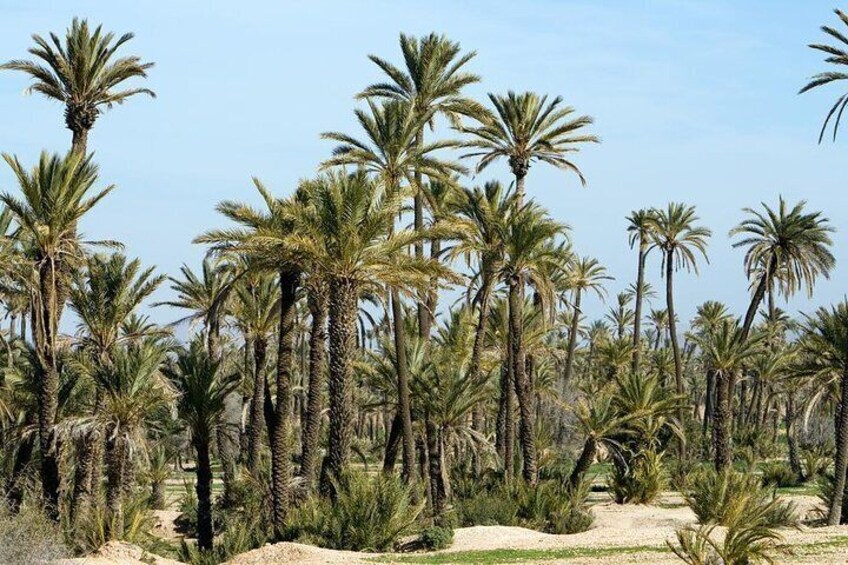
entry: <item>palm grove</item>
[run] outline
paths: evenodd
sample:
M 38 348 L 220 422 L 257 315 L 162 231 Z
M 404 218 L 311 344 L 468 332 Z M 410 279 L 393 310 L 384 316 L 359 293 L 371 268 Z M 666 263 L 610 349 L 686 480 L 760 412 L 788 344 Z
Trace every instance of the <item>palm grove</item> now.
M 344 497 L 394 497 L 408 509 L 393 536 L 421 523 L 440 527 L 508 520 L 562 534 L 591 525 L 585 497 L 595 461 L 611 461 L 609 489 L 617 502 L 651 502 L 669 479 L 677 486 L 711 462 L 713 477 L 729 473 L 732 463 L 786 458 L 790 480 L 828 483 L 828 524 L 841 523 L 848 458 L 848 413 L 841 408 L 848 381 L 848 302 L 793 318 L 777 306 L 778 298 L 808 293 L 834 269 L 831 222 L 804 202 L 779 201 L 746 210 L 731 234 L 750 282 L 750 306 L 738 317 L 718 302 L 706 301 L 687 325 L 675 315 L 675 295 L 707 261 L 711 235 L 692 206 L 678 202 L 632 212 L 620 228 L 634 252 L 633 280 L 604 313 L 584 311 L 588 294 L 604 297 L 611 277 L 600 263 L 572 248 L 567 227 L 526 194 L 538 166 L 562 170 L 562 184 L 586 181 L 577 161 L 578 151 L 597 142 L 590 119 L 556 97 L 513 91 L 477 101 L 465 91 L 482 79 L 472 72 L 475 53 L 440 35 L 400 36 L 401 64 L 371 55 L 385 79 L 358 94 L 355 131 L 322 133 L 332 149 L 314 174 L 280 197 L 254 177 L 260 207 L 229 200 L 217 205 L 223 224 L 196 237 L 209 251 L 198 273 L 187 267 L 167 278 L 124 254 L 120 242 L 84 240 L 79 224 L 114 187 L 101 180 L 88 148 L 88 134 L 107 109 L 155 93 L 137 85 L 154 65 L 126 52 L 132 33 L 118 37 L 76 19 L 63 37 L 34 35 L 29 60 L 12 60 L 1 67 L 30 77 L 29 90 L 61 103 L 73 143 L 66 155 L 41 154 L 33 164 L 4 153 L 18 186 L 2 194 L 2 300 L 6 315 L 0 397 L 3 492 L 11 511 L 38 504 L 68 532 L 88 531 L 100 519 L 103 540 L 130 537 L 135 523 L 125 514 L 165 505 L 165 481 L 178 461 L 188 460 L 195 473 L 195 529 L 199 550 L 208 551 L 226 520 L 251 528 L 245 547 L 331 528 L 307 511 L 332 513 Z M 182 312 L 194 335 L 185 345 L 138 312 L 162 284 L 170 284 L 173 298 L 164 304 Z M 545 510 L 494 518 L 471 502 L 485 496 L 524 500 L 546 495 Z M 814 45 L 832 64 L 846 65 L 845 29 L 824 28 L 834 45 Z M 495 161 L 508 164 L 512 177 L 473 185 Z M 323 542 L 384 550 L 393 538 Z M 842 95 L 825 119 L 835 136 L 848 95 Z M 823 72 L 801 91 L 846 79 L 845 73 Z M 645 281 L 647 269 L 661 269 L 664 288 L 656 291 Z M 71 336 L 60 333 L 60 322 L 69 310 L 77 328 Z

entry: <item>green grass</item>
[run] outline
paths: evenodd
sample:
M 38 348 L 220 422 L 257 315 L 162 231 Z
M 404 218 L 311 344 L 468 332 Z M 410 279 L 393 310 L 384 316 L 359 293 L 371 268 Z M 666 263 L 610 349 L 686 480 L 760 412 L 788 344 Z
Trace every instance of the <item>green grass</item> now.
M 794 487 L 785 487 L 776 489 L 779 495 L 804 495 L 815 496 L 819 494 L 819 486 L 814 482 L 810 482 L 808 483 Z
M 477 564 L 491 564 L 518 563 L 591 557 L 598 557 L 649 552 L 655 553 L 659 552 L 664 553 L 670 550 L 664 546 L 646 546 L 605 547 L 598 548 L 580 547 L 553 549 L 509 549 L 477 550 L 441 553 L 426 555 L 396 555 L 386 556 L 370 559 L 374 562 L 408 563 L 429 565 L 470 563 Z
M 793 552 L 808 555 L 815 555 L 821 553 L 829 553 L 825 551 L 820 550 L 839 549 L 848 547 L 848 536 L 839 536 L 824 541 L 793 545 L 789 545 Z

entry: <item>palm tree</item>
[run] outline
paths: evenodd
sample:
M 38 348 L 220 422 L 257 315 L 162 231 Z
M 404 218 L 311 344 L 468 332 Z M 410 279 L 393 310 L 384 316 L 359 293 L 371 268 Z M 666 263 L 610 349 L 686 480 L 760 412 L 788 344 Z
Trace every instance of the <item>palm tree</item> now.
M 734 319 L 722 319 L 718 325 L 696 338 L 704 354 L 707 365 L 714 372 L 716 381 L 716 405 L 713 417 L 713 433 L 714 465 L 717 471 L 722 471 L 731 464 L 732 455 L 730 441 L 731 403 L 732 384 L 735 374 L 742 370 L 743 366 L 754 358 L 760 351 L 762 340 L 762 334 L 753 334 L 748 340 L 742 339 L 742 329 Z
M 98 26 L 91 32 L 87 20 L 74 18 L 63 42 L 56 34 L 50 33 L 49 41 L 36 34 L 31 37 L 36 45 L 28 50 L 37 60 L 13 60 L 1 65 L 0 69 L 21 71 L 31 76 L 33 84 L 27 89 L 27 93 L 36 92 L 64 104 L 66 127 L 72 131 L 72 151 L 86 156 L 88 134 L 102 111 L 124 103 L 128 99 L 141 93 L 155 98 L 155 92 L 146 88 L 122 88 L 123 83 L 135 77 L 145 78 L 153 63 L 142 63 L 138 56 L 127 56 L 116 58 L 117 51 L 135 36 L 128 32 L 116 40 L 113 33 L 102 33 L 102 26 Z
M 118 348 L 111 353 L 112 360 L 109 365 L 82 365 L 87 369 L 103 395 L 102 407 L 90 416 L 81 420 L 83 429 L 90 428 L 101 430 L 106 440 L 106 449 L 108 530 L 107 539 L 118 539 L 124 531 L 123 509 L 123 496 L 126 489 L 128 466 L 132 464 L 134 452 L 146 449 L 146 427 L 154 420 L 158 410 L 166 408 L 167 392 L 159 372 L 160 366 L 165 357 L 167 345 L 154 337 L 138 345 Z
M 88 258 L 86 271 L 76 273 L 70 292 L 70 307 L 79 319 L 78 343 L 93 364 L 106 365 L 111 364 L 111 354 L 120 343 L 138 337 L 121 332 L 125 324 L 138 307 L 153 293 L 164 280 L 164 276 L 155 276 L 153 267 L 142 270 L 138 259 L 128 261 L 124 255 L 116 253 L 109 256 L 97 255 Z M 71 516 L 76 517 L 86 504 L 99 483 L 100 450 L 98 444 L 98 437 L 92 436 L 85 440 L 79 453 L 75 475 L 71 508 Z
M 54 448 L 59 389 L 58 348 L 57 337 L 62 306 L 59 287 L 70 265 L 81 260 L 82 252 L 76 229 L 79 220 L 107 194 L 112 190 L 112 186 L 93 194 L 93 188 L 97 180 L 97 168 L 88 157 L 75 153 L 64 158 L 43 152 L 36 166 L 27 172 L 17 158 L 4 154 L 4 158 L 14 173 L 22 194 L 22 199 L 6 192 L 0 195 L 0 200 L 11 212 L 20 228 L 20 237 L 25 243 L 27 283 L 31 283 L 32 333 L 37 359 L 37 372 L 40 386 L 38 396 L 38 420 L 42 491 L 50 515 L 57 519 L 60 479 L 57 454 Z
M 375 55 L 368 56 L 387 76 L 391 82 L 373 84 L 365 89 L 357 97 L 367 99 L 376 98 L 403 101 L 411 107 L 413 113 L 422 116 L 430 116 L 429 124 L 432 130 L 434 118 L 438 115 L 444 115 L 453 125 L 458 126 L 460 116 L 481 116 L 485 111 L 477 102 L 461 95 L 462 89 L 481 80 L 479 76 L 466 72 L 463 68 L 477 55 L 474 51 L 461 55 L 460 44 L 434 33 L 418 38 L 400 34 L 399 42 L 405 65 L 402 69 Z M 414 229 L 421 230 L 424 226 L 424 205 L 422 171 L 416 171 L 414 191 Z M 422 300 L 418 302 L 419 336 L 428 337 L 433 313 L 428 312 Z M 425 123 L 419 123 L 414 142 L 419 149 L 424 143 Z M 415 254 L 420 260 L 423 256 L 423 240 L 415 245 Z
M 825 44 L 811 44 L 807 46 L 826 54 L 825 62 L 833 65 L 837 65 L 836 69 L 841 69 L 841 66 L 848 65 L 848 50 L 840 44 L 848 46 L 848 38 L 845 33 L 829 26 L 822 26 L 821 30 L 829 36 L 839 42 L 836 46 Z M 842 115 L 848 103 L 848 92 L 838 98 L 828 113 L 824 121 L 820 132 L 819 143 L 821 143 L 828 126 L 833 118 L 833 138 L 835 142 Z M 800 94 L 819 87 L 840 81 L 848 80 L 848 72 L 835 70 L 822 72 L 812 76 L 810 80 L 799 92 Z M 848 27 L 848 15 L 839 9 L 833 10 L 844 25 Z
M 402 194 L 404 180 L 414 188 L 416 175 L 425 175 L 432 179 L 450 182 L 452 174 L 465 172 L 463 168 L 455 163 L 438 159 L 432 154 L 438 150 L 455 146 L 456 142 L 448 140 L 424 144 L 418 142 L 418 133 L 433 117 L 432 111 L 428 113 L 413 109 L 409 102 L 398 100 L 390 100 L 379 106 L 368 100 L 369 113 L 357 108 L 355 114 L 369 141 L 363 142 L 343 133 L 331 132 L 322 134 L 322 138 L 341 143 L 333 151 L 333 156 L 322 164 L 322 169 L 336 167 L 355 166 L 376 176 L 382 189 L 390 194 Z M 405 356 L 406 342 L 399 291 L 391 287 L 389 292 L 392 312 L 392 323 L 398 362 L 397 373 L 399 384 L 399 409 L 403 447 L 403 474 L 408 483 L 414 479 L 414 445 L 409 396 L 408 375 Z
M 659 349 L 661 340 L 667 333 L 669 325 L 669 320 L 668 311 L 665 309 L 652 309 L 649 315 L 649 321 L 653 327 L 655 340 L 654 345 L 654 350 Z
M 189 347 L 178 351 L 176 360 L 163 366 L 163 373 L 177 392 L 177 411 L 188 427 L 196 456 L 196 491 L 198 503 L 197 515 L 198 523 L 198 547 L 203 551 L 211 550 L 213 543 L 213 525 L 211 499 L 212 473 L 210 454 L 210 445 L 218 427 L 225 424 L 222 417 L 226 408 L 227 397 L 239 386 L 239 375 L 235 373 L 228 374 L 222 371 L 221 362 L 207 351 L 198 340 L 194 340 Z
M 565 226 L 554 221 L 538 206 L 531 202 L 520 207 L 510 215 L 503 234 L 505 257 L 500 274 L 508 288 L 509 319 L 508 317 L 509 357 L 512 370 L 512 380 L 519 406 L 519 428 L 523 459 L 522 476 L 528 483 L 533 484 L 537 481 L 536 455 L 534 429 L 534 411 L 531 381 L 526 369 L 522 318 L 524 281 L 528 281 L 535 290 L 542 303 L 552 307 L 555 289 L 549 275 L 564 265 L 563 248 L 556 244 L 556 238 L 565 234 Z
M 682 362 L 676 326 L 676 319 L 673 296 L 673 275 L 676 270 L 683 268 L 697 272 L 696 252 L 700 254 L 708 261 L 706 253 L 707 241 L 711 234 L 710 230 L 704 227 L 694 225 L 698 219 L 694 207 L 679 203 L 670 203 L 664 210 L 656 210 L 651 222 L 653 246 L 663 251 L 663 264 L 666 283 L 666 298 L 670 339 L 674 356 L 676 392 L 681 397 L 685 392 L 682 371 Z M 679 419 L 682 425 L 684 421 L 683 415 L 685 410 L 681 405 Z M 680 447 L 681 455 L 684 451 L 684 444 L 681 440 Z
M 606 292 L 603 286 L 604 282 L 613 279 L 606 274 L 606 270 L 596 259 L 589 257 L 583 257 L 573 262 L 566 274 L 566 286 L 572 293 L 572 304 L 573 312 L 571 320 L 563 379 L 564 383 L 569 383 L 572 374 L 580 320 L 582 314 L 581 301 L 584 291 L 593 291 L 601 298 L 605 297 Z
M 532 163 L 536 161 L 545 162 L 557 168 L 577 174 L 582 184 L 585 185 L 585 178 L 576 164 L 568 158 L 569 154 L 576 152 L 583 143 L 596 143 L 600 140 L 593 135 L 580 132 L 594 121 L 588 116 L 573 117 L 575 110 L 569 106 L 561 106 L 563 100 L 559 96 L 548 102 L 548 97 L 531 92 L 517 93 L 511 91 L 505 96 L 491 94 L 487 95 L 495 109 L 494 115 L 481 116 L 478 127 L 462 129 L 474 138 L 463 146 L 479 150 L 463 155 L 464 158 L 480 158 L 476 167 L 476 173 L 482 172 L 491 163 L 501 158 L 507 159 L 512 173 L 515 177 L 516 195 L 519 205 L 523 202 L 525 191 L 525 178 Z
M 726 305 L 716 301 L 707 301 L 697 307 L 697 313 L 691 324 L 694 341 L 697 343 L 706 338 L 716 330 L 725 321 L 731 319 L 731 315 Z M 709 366 L 706 370 L 706 380 L 705 403 L 703 425 L 703 432 L 705 436 L 709 426 L 712 421 L 715 404 L 715 371 Z
M 819 308 L 811 317 L 807 315 L 800 345 L 803 360 L 798 369 L 799 374 L 817 379 L 825 383 L 836 382 L 839 388 L 839 406 L 835 423 L 836 451 L 834 461 L 834 483 L 827 520 L 829 525 L 839 525 L 842 520 L 842 505 L 846 482 L 846 468 L 848 468 L 848 410 L 844 410 L 845 400 L 848 396 L 848 302 L 842 301 L 838 305 L 827 308 Z
M 771 291 L 776 282 L 779 291 L 787 298 L 805 286 L 810 297 L 818 275 L 829 279 L 830 271 L 836 262 L 829 248 L 832 244 L 830 235 L 834 230 L 826 217 L 822 216 L 821 212 L 804 213 L 806 202 L 801 201 L 789 210 L 784 198 L 780 197 L 777 211 L 762 203 L 763 213 L 749 208 L 743 209 L 749 216 L 729 232 L 731 236 L 741 235 L 742 239 L 733 244 L 734 248 L 743 247 L 747 248 L 744 261 L 747 276 L 752 280 L 753 295 L 744 319 L 742 335 L 743 339 L 748 335 L 759 307 L 767 291 Z
M 650 249 L 652 222 L 654 211 L 649 209 L 641 209 L 633 212 L 626 218 L 628 222 L 629 242 L 631 248 L 638 246 L 637 275 L 635 286 L 634 324 L 633 335 L 634 350 L 633 359 L 631 371 L 638 374 L 641 349 L 640 345 L 641 335 L 642 307 L 645 285 L 645 265 L 647 256 Z
M 617 293 L 615 305 L 609 308 L 606 318 L 616 330 L 617 336 L 620 340 L 624 338 L 628 327 L 633 323 L 635 315 L 634 310 L 630 308 L 630 303 L 633 299 L 633 295 L 628 292 Z

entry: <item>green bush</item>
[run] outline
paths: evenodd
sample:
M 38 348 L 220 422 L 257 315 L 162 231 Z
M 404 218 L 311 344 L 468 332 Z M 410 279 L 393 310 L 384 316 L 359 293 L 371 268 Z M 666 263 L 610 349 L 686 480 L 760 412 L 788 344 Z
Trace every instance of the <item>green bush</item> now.
M 766 462 L 762 466 L 762 482 L 764 486 L 780 487 L 781 488 L 798 486 L 801 482 L 799 477 L 792 470 L 788 463 L 781 461 Z
M 741 473 L 728 469 L 719 473 L 711 469 L 699 472 L 688 491 L 683 494 L 687 503 L 696 515 L 701 524 L 709 524 L 728 525 L 733 518 L 733 513 L 743 502 L 751 508 L 765 508 L 766 526 L 779 526 L 794 525 L 797 521 L 795 504 L 788 502 L 782 502 L 774 493 L 762 487 L 761 478 L 749 473 Z
M 307 499 L 290 514 L 286 537 L 334 549 L 361 551 L 386 551 L 392 549 L 399 539 L 411 530 L 424 506 L 412 505 L 409 490 L 396 478 L 382 475 L 369 479 L 365 475 L 350 473 L 336 484 L 336 499 L 332 501 L 315 498 Z
M 609 481 L 609 489 L 616 503 L 648 504 L 654 501 L 665 486 L 662 464 L 662 455 L 651 451 L 643 451 L 630 458 L 628 465 L 614 465 L 613 473 Z
M 418 542 L 423 549 L 430 551 L 435 551 L 448 548 L 453 542 L 454 536 L 454 532 L 452 528 L 436 526 L 430 526 L 423 529 L 420 533 Z
M 518 523 L 518 515 L 519 507 L 516 499 L 508 494 L 503 488 L 490 491 L 483 491 L 471 497 L 459 501 L 456 506 L 459 523 L 464 526 L 481 525 L 485 526 L 498 525 L 514 525 Z
M 71 556 L 71 552 L 64 542 L 61 530 L 39 510 L 26 505 L 21 508 L 19 513 L 13 515 L 7 512 L 4 504 L 0 504 L 0 563 L 21 564 L 51 563 L 56 560 Z

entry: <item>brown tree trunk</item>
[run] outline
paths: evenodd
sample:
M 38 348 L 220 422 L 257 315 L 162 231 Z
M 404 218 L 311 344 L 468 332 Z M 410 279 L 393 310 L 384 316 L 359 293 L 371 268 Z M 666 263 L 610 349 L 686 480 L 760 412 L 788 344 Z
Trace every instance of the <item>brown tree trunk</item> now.
M 107 506 L 107 540 L 120 539 L 123 535 L 124 526 L 123 505 L 125 471 L 127 463 L 126 449 L 119 437 L 107 439 L 106 446 L 107 490 L 106 498 Z
M 846 468 L 848 468 L 848 365 L 843 370 L 840 386 L 840 392 L 837 425 L 835 430 L 836 450 L 834 465 L 834 478 L 833 494 L 827 520 L 829 526 L 840 525 L 842 517 L 842 506 L 846 482 Z
M 198 548 L 202 551 L 211 550 L 213 545 L 213 522 L 211 498 L 212 474 L 208 441 L 199 440 L 194 443 L 197 455 L 196 476 L 197 476 L 196 491 L 198 506 L 197 510 L 198 528 Z
M 730 441 L 730 420 L 731 416 L 730 401 L 730 375 L 723 371 L 717 371 L 715 375 L 716 387 L 716 405 L 713 420 L 713 444 L 715 469 L 720 472 L 731 465 L 732 459 Z
M 522 306 L 520 298 L 520 279 L 516 277 L 510 280 L 509 299 L 509 329 L 510 349 L 512 353 L 514 384 L 519 407 L 519 427 L 522 450 L 522 476 L 528 484 L 535 484 L 537 480 L 537 470 L 534 425 L 533 394 L 532 387 L 526 371 L 525 356 L 523 345 Z
M 769 281 L 777 266 L 777 258 L 773 256 L 769 263 L 767 271 L 763 273 L 753 295 L 750 303 L 745 315 L 744 321 L 740 336 L 742 341 L 746 340 L 749 334 L 751 328 L 756 317 L 757 311 L 765 295 L 769 285 Z
M 434 521 L 438 525 L 442 524 L 446 507 L 447 497 L 447 487 L 442 467 L 443 458 L 441 436 L 438 427 L 429 416 L 425 420 L 428 463 L 428 471 L 430 486 L 430 500 Z
M 803 470 L 799 459 L 795 427 L 796 411 L 796 405 L 795 392 L 791 391 L 787 393 L 785 416 L 785 420 L 787 440 L 788 454 L 790 467 L 797 478 L 803 480 Z
M 573 309 L 573 315 L 569 331 L 568 347 L 565 364 L 565 368 L 563 378 L 563 387 L 567 386 L 570 381 L 572 375 L 577 339 L 577 335 L 579 331 L 579 323 L 581 312 L 581 289 L 577 288 L 575 291 Z
M 634 349 L 631 370 L 635 375 L 639 370 L 641 349 L 641 326 L 643 295 L 644 277 L 645 265 L 647 253 L 646 243 L 640 237 L 639 246 L 636 291 L 634 311 L 633 345 Z
M 597 443 L 594 437 L 589 436 L 585 441 L 583 448 L 569 478 L 569 484 L 575 489 L 581 482 L 593 463 L 597 449 Z
M 391 288 L 391 303 L 393 323 L 398 395 L 398 408 L 401 420 L 401 433 L 403 450 L 402 455 L 403 464 L 402 473 L 404 481 L 409 484 L 415 481 L 415 455 L 411 413 L 411 407 L 408 376 L 408 366 L 406 356 L 406 346 L 405 325 L 403 319 L 402 306 L 397 288 Z
M 319 436 L 321 420 L 323 387 L 325 383 L 326 367 L 327 313 L 327 290 L 322 284 L 319 289 L 314 289 L 308 293 L 307 299 L 311 317 L 311 324 L 309 340 L 309 384 L 306 414 L 303 430 L 301 465 L 300 473 L 310 489 L 313 485 L 318 471 Z
M 475 383 L 480 381 L 480 367 L 485 337 L 485 331 L 490 308 L 491 283 L 493 276 L 490 267 L 484 266 L 478 305 L 478 315 L 468 372 L 468 378 Z M 476 403 L 472 411 L 472 428 L 475 432 L 483 433 L 483 421 L 482 412 L 484 408 L 483 401 Z M 474 476 L 479 477 L 482 470 L 482 463 L 479 451 L 475 449 L 472 455 L 472 464 Z
M 267 352 L 267 339 L 263 336 L 256 336 L 253 340 L 253 354 L 254 358 L 253 371 L 253 386 L 252 397 L 249 414 L 248 431 L 248 443 L 247 466 L 249 471 L 255 476 L 258 471 L 262 440 L 265 421 L 264 417 L 265 401 L 265 364 Z
M 329 312 L 329 437 L 326 470 L 322 477 L 322 491 L 334 494 L 333 481 L 339 480 L 344 472 L 350 455 L 352 438 L 353 400 L 353 363 L 356 346 L 356 321 L 358 302 L 358 290 L 355 280 L 335 279 L 330 282 Z
M 672 346 L 675 368 L 675 377 L 676 393 L 682 397 L 685 393 L 682 371 L 682 361 L 678 339 L 673 297 L 673 284 L 674 262 L 673 251 L 668 251 L 666 257 L 666 294 L 670 341 Z M 678 453 L 681 460 L 685 459 L 686 453 L 685 438 L 678 438 Z M 681 405 L 678 411 L 679 422 L 682 433 L 685 428 L 685 408 Z

